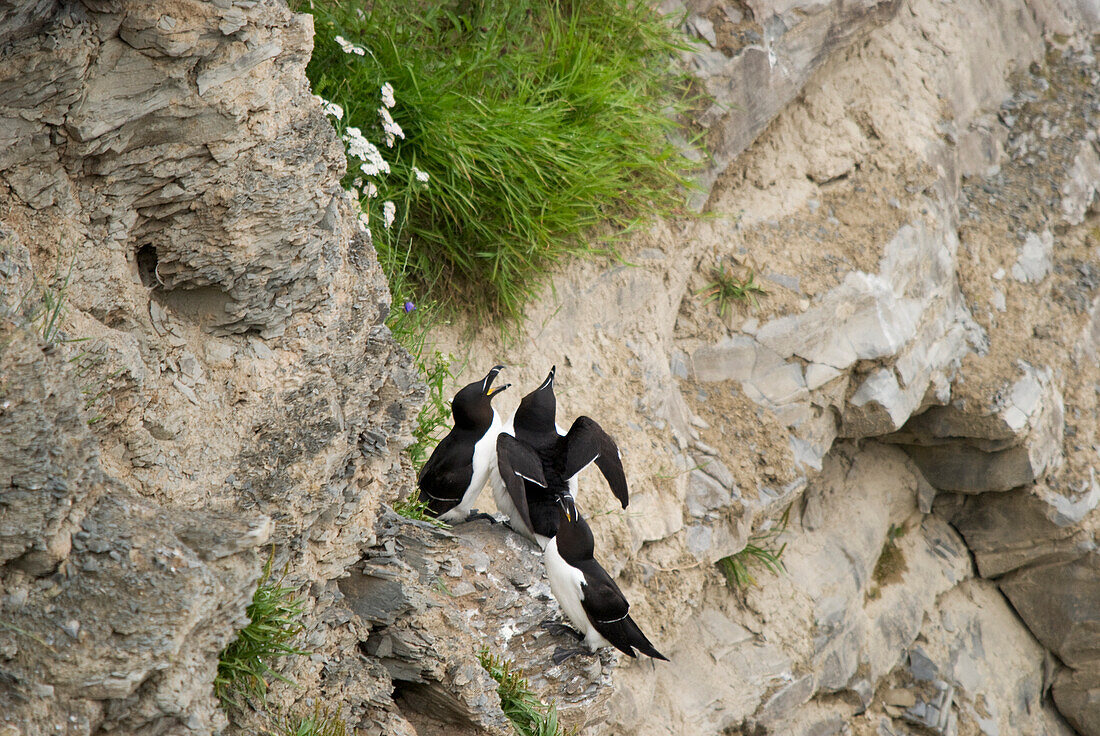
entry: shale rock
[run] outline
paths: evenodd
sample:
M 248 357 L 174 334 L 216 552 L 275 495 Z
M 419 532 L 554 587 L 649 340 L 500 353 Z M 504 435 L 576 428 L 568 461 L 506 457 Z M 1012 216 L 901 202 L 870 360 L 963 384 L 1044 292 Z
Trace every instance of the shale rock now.
M 561 625 L 561 613 L 550 593 L 538 548 L 501 524 L 478 521 L 458 525 L 453 531 L 440 530 L 387 512 L 379 520 L 376 545 L 366 550 L 363 561 L 339 584 L 347 605 L 371 630 L 358 647 L 381 664 L 399 697 L 397 703 L 412 724 L 442 720 L 458 728 L 476 728 L 489 733 L 512 733 L 494 694 L 495 686 L 476 659 L 481 650 L 511 661 L 527 677 L 533 690 L 548 702 L 554 702 L 564 723 L 587 729 L 605 718 L 605 702 L 611 694 L 611 673 L 620 655 L 607 648 L 594 655 L 578 655 L 557 666 L 550 659 L 556 647 L 575 647 L 574 639 L 547 631 L 542 624 L 553 619 Z

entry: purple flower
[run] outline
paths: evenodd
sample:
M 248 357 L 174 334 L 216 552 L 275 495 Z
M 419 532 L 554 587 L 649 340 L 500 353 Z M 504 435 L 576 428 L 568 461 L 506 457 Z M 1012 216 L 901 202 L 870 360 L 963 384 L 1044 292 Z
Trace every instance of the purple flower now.
M 410 301 L 406 301 L 403 306 L 404 311 L 406 314 L 410 313 L 416 309 L 416 307 L 414 303 Z

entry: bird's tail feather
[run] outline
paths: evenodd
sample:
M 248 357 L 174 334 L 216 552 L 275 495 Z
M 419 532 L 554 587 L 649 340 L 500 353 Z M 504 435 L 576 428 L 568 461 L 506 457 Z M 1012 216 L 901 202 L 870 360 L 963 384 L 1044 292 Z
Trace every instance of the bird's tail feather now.
M 630 648 L 636 648 L 641 652 L 653 658 L 668 661 L 670 660 L 660 653 L 653 645 L 629 615 L 619 621 L 608 626 L 614 631 L 608 631 L 605 637 L 623 651 L 635 657 Z

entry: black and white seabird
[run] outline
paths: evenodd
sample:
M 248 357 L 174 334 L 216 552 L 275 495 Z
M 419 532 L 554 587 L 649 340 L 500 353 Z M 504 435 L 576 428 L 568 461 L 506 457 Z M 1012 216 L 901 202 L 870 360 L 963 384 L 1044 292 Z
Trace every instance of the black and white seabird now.
M 546 546 L 543 557 L 552 592 L 566 616 L 579 631 L 585 645 L 594 653 L 600 646 L 613 646 L 631 657 L 636 657 L 635 649 L 651 657 L 668 661 L 653 645 L 629 615 L 629 604 L 613 579 L 593 556 L 594 542 L 590 527 L 577 511 L 572 497 L 567 494 L 559 494 L 556 505 L 559 516 L 557 533 Z M 565 650 L 560 648 L 555 651 L 553 659 L 557 664 L 584 650 L 579 649 Z
M 493 381 L 504 366 L 497 365 L 482 380 L 469 384 L 456 393 L 451 404 L 454 423 L 452 430 L 440 441 L 421 470 L 418 479 L 421 500 L 427 502 L 427 512 L 445 522 L 464 521 L 470 512 L 494 465 L 496 440 L 503 424 L 491 403 L 491 398 L 511 385 L 492 387 Z
M 579 473 L 594 461 L 624 509 L 628 504 L 628 488 L 618 449 L 613 439 L 593 420 L 586 416 L 577 417 L 567 433 L 556 424 L 556 399 L 553 385 L 556 371 L 553 367 L 543 384 L 523 398 L 516 412 L 496 440 L 497 466 L 490 479 L 498 509 L 508 517 L 514 529 L 528 537 L 544 548 L 556 530 L 558 521 L 557 496 L 562 493 L 576 494 Z

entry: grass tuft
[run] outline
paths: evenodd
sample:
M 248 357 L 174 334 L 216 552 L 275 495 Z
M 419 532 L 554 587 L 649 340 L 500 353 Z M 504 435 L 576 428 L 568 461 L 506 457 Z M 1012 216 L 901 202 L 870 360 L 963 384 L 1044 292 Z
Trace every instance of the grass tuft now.
M 727 315 L 733 303 L 738 301 L 751 303 L 755 309 L 759 307 L 756 294 L 767 295 L 765 289 L 755 281 L 753 272 L 749 271 L 748 276 L 739 280 L 728 266 L 712 269 L 712 281 L 700 292 L 704 297 L 704 304 L 716 302 L 718 306 L 719 316 L 723 318 Z
M 270 733 L 273 736 L 347 736 L 347 727 L 345 721 L 339 717 L 339 711 L 328 712 L 319 705 L 308 715 L 287 716 L 281 719 Z
M 246 610 L 250 622 L 220 654 L 217 675 L 214 682 L 215 693 L 226 708 L 239 705 L 238 697 L 242 695 L 249 699 L 266 700 L 268 675 L 284 682 L 292 682 L 271 667 L 278 658 L 309 653 L 290 644 L 304 630 L 300 620 L 304 610 L 304 600 L 295 595 L 296 589 L 282 584 L 284 579 L 272 580 L 272 567 L 274 554 L 273 550 L 264 566 L 262 575 L 252 601 Z
M 731 588 L 742 590 L 757 585 L 757 581 L 750 568 L 758 565 L 778 574 L 786 571 L 781 559 L 787 543 L 776 546 L 779 537 L 788 530 L 790 510 L 789 506 L 781 518 L 779 524 L 770 529 L 751 535 L 745 548 L 736 554 L 720 559 L 717 564 L 725 576 L 728 584 Z
M 413 431 L 414 441 L 406 450 L 417 475 L 430 455 L 430 449 L 438 443 L 447 428 L 447 421 L 450 416 L 450 407 L 444 393 L 446 382 L 454 377 L 450 370 L 450 359 L 435 351 L 430 359 L 425 360 L 421 354 L 414 354 L 414 360 L 426 380 L 428 391 L 427 399 L 417 416 L 417 424 Z M 445 529 L 447 525 L 426 513 L 427 503 L 419 500 L 419 488 L 414 488 L 407 498 L 397 501 L 393 508 L 396 513 L 406 518 L 427 522 Z M 422 350 L 422 343 L 416 347 Z
M 33 320 L 41 322 L 39 327 L 43 342 L 50 344 L 56 341 L 61 327 L 64 314 L 63 308 L 75 261 L 75 256 L 69 267 L 68 272 L 55 291 L 47 288 L 42 288 L 42 306 L 39 313 Z
M 335 125 L 343 135 L 353 127 L 377 144 L 390 172 L 359 168 L 365 159 L 351 157 L 345 185 L 358 191 L 384 271 L 449 309 L 518 318 L 550 267 L 569 255 L 613 250 L 613 236 L 587 243 L 595 227 L 621 231 L 652 215 L 679 211 L 691 164 L 669 140 L 681 128 L 673 119 L 687 108 L 688 75 L 675 64 L 675 54 L 690 43 L 669 21 L 638 0 L 594 0 L 579 4 L 548 0 L 452 0 L 436 3 L 409 3 L 386 0 L 364 5 L 327 0 L 299 0 L 294 6 L 315 16 L 315 49 L 307 71 L 315 93 L 343 109 Z M 380 89 L 391 83 L 396 104 L 386 110 L 402 135 L 380 113 Z
M 564 731 L 558 721 L 556 706 L 552 704 L 547 706 L 531 691 L 527 680 L 514 667 L 514 663 L 492 654 L 485 648 L 478 654 L 481 665 L 498 684 L 498 693 L 501 699 L 501 708 L 512 723 L 518 736 L 560 736 Z
M 406 450 L 416 472 L 420 471 L 430 455 L 430 449 L 436 445 L 448 428 L 448 421 L 451 415 L 450 405 L 444 394 L 446 382 L 454 377 L 450 370 L 450 359 L 437 352 L 428 360 L 417 358 L 418 366 L 425 379 L 428 390 L 427 399 L 417 416 L 417 425 L 413 430 L 414 442 Z

